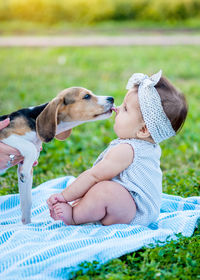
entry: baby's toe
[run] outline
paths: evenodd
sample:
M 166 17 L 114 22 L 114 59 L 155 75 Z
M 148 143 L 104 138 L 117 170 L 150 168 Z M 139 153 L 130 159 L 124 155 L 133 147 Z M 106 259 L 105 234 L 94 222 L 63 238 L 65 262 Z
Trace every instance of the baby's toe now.
M 62 213 L 64 212 L 62 211 L 61 207 L 58 206 L 54 208 L 54 210 L 57 216 L 58 215 Z
M 48 200 L 47 202 L 48 207 L 51 211 L 53 209 L 52 205 Z
M 57 219 L 56 216 L 55 212 L 52 210 L 50 210 L 50 215 L 52 219 L 56 220 Z
M 58 217 L 61 221 L 63 218 L 63 213 L 61 212 L 59 214 L 58 212 Z

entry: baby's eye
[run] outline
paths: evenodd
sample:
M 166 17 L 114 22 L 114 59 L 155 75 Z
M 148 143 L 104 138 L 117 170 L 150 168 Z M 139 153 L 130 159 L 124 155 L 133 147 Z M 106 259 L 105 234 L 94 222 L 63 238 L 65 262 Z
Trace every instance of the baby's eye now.
M 124 110 L 127 111 L 127 107 L 125 106 L 124 105 Z

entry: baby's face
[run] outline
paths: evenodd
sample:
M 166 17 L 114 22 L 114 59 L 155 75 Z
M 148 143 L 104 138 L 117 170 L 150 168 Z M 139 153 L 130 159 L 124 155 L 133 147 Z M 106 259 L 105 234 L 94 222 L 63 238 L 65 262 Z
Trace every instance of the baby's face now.
M 144 123 L 140 109 L 138 97 L 138 93 L 137 88 L 130 89 L 127 93 L 121 106 L 117 107 L 115 121 L 114 126 L 114 130 L 118 137 L 122 139 L 131 138 L 137 138 L 137 132 L 141 129 L 144 124 Z

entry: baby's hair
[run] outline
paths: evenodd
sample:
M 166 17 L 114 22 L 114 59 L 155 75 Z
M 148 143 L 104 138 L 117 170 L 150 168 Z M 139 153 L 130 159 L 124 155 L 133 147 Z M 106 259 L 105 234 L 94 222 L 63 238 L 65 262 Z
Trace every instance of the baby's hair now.
M 179 132 L 183 125 L 185 121 L 187 114 L 188 110 L 188 106 L 185 98 L 184 95 L 173 86 L 170 81 L 167 80 L 167 78 L 162 76 L 160 80 L 155 86 L 155 87 L 158 92 L 160 96 L 162 105 L 165 113 L 170 121 L 172 126 L 175 131 L 175 132 Z

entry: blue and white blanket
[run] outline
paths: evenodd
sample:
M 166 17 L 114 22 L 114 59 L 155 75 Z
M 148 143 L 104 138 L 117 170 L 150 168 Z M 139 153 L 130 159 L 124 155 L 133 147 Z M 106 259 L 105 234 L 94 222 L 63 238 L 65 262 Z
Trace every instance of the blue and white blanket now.
M 137 225 L 133 226 L 120 224 L 109 226 L 104 226 L 91 224 L 76 226 L 67 226 L 61 221 L 55 221 L 50 218 L 46 200 L 53 193 L 59 192 L 75 179 L 72 177 L 63 177 L 43 183 L 32 191 L 33 200 L 32 211 L 32 223 L 25 226 L 21 224 L 20 202 L 18 194 L 3 196 L 0 197 L 0 279 L 8 280 L 33 279 L 49 280 L 54 279 L 68 279 L 70 272 L 79 269 L 78 265 L 84 261 L 91 261 L 95 260 L 102 263 L 127 253 L 132 252 L 150 244 L 155 244 L 159 241 L 164 243 L 168 240 L 177 238 L 176 234 L 181 233 L 185 236 L 190 236 L 192 235 L 200 217 L 200 197 L 181 198 L 181 197 L 163 194 L 161 212 L 158 220 L 147 227 Z

